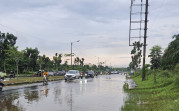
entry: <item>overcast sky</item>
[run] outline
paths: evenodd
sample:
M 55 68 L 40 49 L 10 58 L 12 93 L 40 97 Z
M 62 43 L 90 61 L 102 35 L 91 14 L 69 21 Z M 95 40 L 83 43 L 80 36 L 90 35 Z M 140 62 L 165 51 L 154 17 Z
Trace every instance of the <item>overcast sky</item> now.
M 129 62 L 131 61 L 130 54 L 132 47 L 129 47 L 128 39 L 129 37 L 129 14 L 130 0 L 0 0 L 0 31 L 12 33 L 18 37 L 17 44 L 15 45 L 19 46 L 19 50 L 25 49 L 26 47 L 30 47 L 34 48 L 37 47 L 40 52 L 40 56 L 44 54 L 50 57 L 52 57 L 56 52 L 65 54 L 70 53 L 70 43 L 79 40 L 81 41 L 73 44 L 73 51 L 77 56 L 81 58 L 85 58 L 85 63 L 92 63 L 97 64 L 99 56 L 99 61 L 104 62 L 108 65 L 117 66 L 128 66 Z M 179 0 L 149 0 L 150 7 L 149 8 L 149 21 L 148 26 L 147 53 L 149 53 L 150 48 L 155 45 L 160 45 L 164 50 L 170 41 L 172 41 L 172 36 L 179 33 Z

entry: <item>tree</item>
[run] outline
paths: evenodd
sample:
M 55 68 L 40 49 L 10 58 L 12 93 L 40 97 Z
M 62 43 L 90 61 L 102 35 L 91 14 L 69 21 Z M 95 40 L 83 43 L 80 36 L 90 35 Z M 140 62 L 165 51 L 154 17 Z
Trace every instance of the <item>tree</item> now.
M 38 56 L 37 63 L 38 65 L 39 63 L 39 67 L 41 71 L 42 69 L 42 65 L 44 62 L 43 57 L 42 56 Z
M 97 70 L 97 67 L 94 63 L 92 66 L 92 70 L 96 70 L 95 71 Z
M 68 69 L 68 61 L 66 60 L 63 65 L 62 65 L 66 72 Z
M 175 39 L 171 42 L 170 43 L 164 52 L 162 59 L 162 68 L 165 69 L 174 69 L 177 63 L 179 63 L 179 34 L 177 35 L 175 35 L 171 38 Z
M 38 55 L 39 57 L 39 52 L 37 48 L 34 49 L 30 48 L 26 48 L 24 51 L 24 55 L 26 62 L 26 69 L 27 71 L 31 70 L 35 71 L 33 70 L 36 70 Z
M 140 54 L 142 54 L 142 50 L 141 49 L 143 45 L 143 44 L 139 42 L 135 42 L 134 44 L 133 42 L 133 46 L 134 46 L 131 52 L 132 57 L 131 55 L 132 60 L 133 61 L 129 64 L 130 68 L 134 69 L 136 73 L 136 70 L 139 66 L 140 62 L 141 64 L 141 59 L 142 55 Z
M 6 59 L 7 55 L 6 57 L 6 52 L 5 51 L 9 50 L 9 46 L 13 47 L 16 43 L 17 37 L 12 34 L 6 33 L 8 34 L 2 33 L 0 33 L 0 61 L 2 64 L 1 68 L 3 68 L 5 72 L 6 68 Z
M 42 58 L 43 63 L 42 64 L 42 69 L 48 70 L 53 69 L 53 67 L 54 61 L 51 61 L 49 57 L 46 57 L 46 55 L 43 55 Z
M 18 47 L 13 47 L 9 46 L 9 50 L 7 50 L 6 54 L 10 57 L 14 59 L 12 60 L 14 60 L 16 64 L 17 78 L 18 80 L 19 70 L 19 62 L 23 55 L 23 53 L 19 51 L 18 52 Z
M 84 60 L 86 59 L 82 58 L 80 60 L 80 64 L 83 68 L 84 62 Z
M 57 58 L 58 54 L 59 53 L 55 53 L 55 56 L 53 56 L 53 60 L 55 65 L 55 69 L 57 70 L 57 66 L 58 56 Z
M 62 54 L 58 54 L 57 61 L 57 68 L 59 71 L 60 65 L 62 62 Z
M 62 54 L 60 54 L 56 53 L 54 57 L 53 55 L 53 60 L 55 65 L 55 69 L 58 70 L 60 65 L 62 61 Z
M 74 64 L 79 65 L 80 61 L 80 58 L 78 57 L 76 57 L 74 61 Z
M 155 70 L 159 68 L 161 64 L 161 60 L 162 54 L 161 56 L 162 52 L 161 50 L 162 48 L 160 46 L 156 45 L 154 46 L 149 50 L 151 51 L 149 57 L 152 59 L 150 61 L 151 65 L 151 69 Z M 154 83 L 156 83 L 156 73 L 154 73 Z

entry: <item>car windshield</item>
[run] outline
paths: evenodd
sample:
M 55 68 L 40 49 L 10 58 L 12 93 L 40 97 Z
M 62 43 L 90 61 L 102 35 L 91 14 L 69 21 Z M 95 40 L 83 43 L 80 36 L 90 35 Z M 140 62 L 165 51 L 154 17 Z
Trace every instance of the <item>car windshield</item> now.
M 75 71 L 71 70 L 67 72 L 70 74 L 75 74 L 77 72 Z

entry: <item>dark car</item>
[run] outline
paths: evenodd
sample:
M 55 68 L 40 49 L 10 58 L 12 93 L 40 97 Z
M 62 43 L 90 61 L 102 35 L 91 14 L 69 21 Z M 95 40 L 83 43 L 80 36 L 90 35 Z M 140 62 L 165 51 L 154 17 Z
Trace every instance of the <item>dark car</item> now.
M 62 76 L 66 74 L 66 72 L 64 71 L 59 71 L 54 75 L 61 76 Z
M 48 71 L 48 76 L 55 76 L 56 72 L 54 71 Z
M 44 71 L 42 70 L 40 70 L 33 75 L 35 76 L 40 76 L 38 77 L 42 76 Z
M 90 71 L 87 71 L 85 76 L 87 77 L 85 78 L 90 78 L 88 77 L 94 78 L 95 73 L 94 72 L 93 70 L 88 70 Z

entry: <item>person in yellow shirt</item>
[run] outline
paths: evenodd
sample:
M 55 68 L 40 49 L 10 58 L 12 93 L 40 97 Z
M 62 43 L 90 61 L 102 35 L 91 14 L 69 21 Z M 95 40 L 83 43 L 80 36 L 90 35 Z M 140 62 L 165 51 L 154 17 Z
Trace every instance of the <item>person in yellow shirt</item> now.
M 43 74 L 43 76 L 48 76 L 48 72 L 46 71 L 44 71 Z
M 48 71 L 46 69 L 43 73 L 43 84 L 47 83 L 45 84 L 47 84 L 48 80 Z

